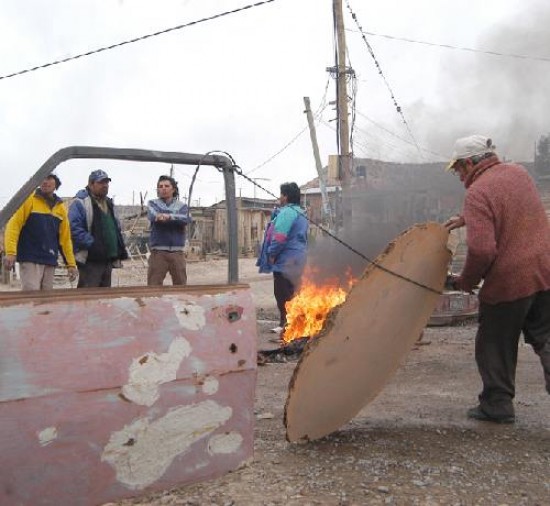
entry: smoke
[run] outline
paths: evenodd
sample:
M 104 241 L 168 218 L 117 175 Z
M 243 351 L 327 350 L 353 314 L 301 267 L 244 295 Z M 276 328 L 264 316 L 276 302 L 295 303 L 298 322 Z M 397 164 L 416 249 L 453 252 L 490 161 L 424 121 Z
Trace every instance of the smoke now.
M 308 265 L 314 269 L 312 277 L 318 284 L 332 278 L 338 278 L 341 285 L 345 285 L 349 275 L 359 277 L 368 265 L 385 249 L 389 242 L 413 225 L 430 221 L 442 223 L 461 210 L 464 189 L 458 178 L 445 171 L 443 163 L 421 164 L 403 164 L 377 161 L 369 159 L 354 160 L 365 168 L 366 176 L 364 180 L 357 180 L 348 197 L 351 201 L 352 211 L 352 220 L 347 230 L 341 227 L 334 233 L 340 241 L 324 234 L 315 234 L 310 244 L 308 255 Z
M 360 254 L 326 236 L 311 245 L 308 260 L 317 269 L 316 282 L 336 275 L 344 284 L 348 268 L 357 277 L 369 263 L 364 257 L 373 259 L 401 232 L 415 223 L 431 220 L 441 222 L 460 209 L 463 189 L 458 180 L 442 170 L 443 162 L 434 172 L 425 161 L 449 159 L 456 138 L 476 133 L 491 137 L 501 158 L 525 162 L 533 160 L 534 146 L 542 134 L 550 133 L 550 122 L 548 92 L 550 88 L 550 61 L 483 54 L 475 52 L 445 50 L 435 96 L 420 100 L 405 108 L 406 115 L 420 146 L 428 148 L 432 153 L 421 159 L 416 151 L 391 139 L 396 146 L 385 146 L 375 138 L 373 144 L 368 146 L 369 156 L 409 162 L 409 173 L 400 172 L 399 164 L 389 164 L 379 176 L 382 181 L 391 180 L 386 192 L 367 190 L 354 196 L 353 224 L 350 230 L 338 230 L 337 236 Z M 475 48 L 501 53 L 550 58 L 550 6 L 530 2 L 528 8 L 506 23 L 488 27 L 475 44 Z M 422 203 L 423 191 L 427 201 Z M 424 165 L 410 165 L 422 161 Z M 381 209 L 375 209 L 377 201 Z
M 439 86 L 439 105 L 436 111 L 427 111 L 422 103 L 414 104 L 411 113 L 416 120 L 415 128 L 422 130 L 423 143 L 443 153 L 450 153 L 455 139 L 475 132 L 492 138 L 501 157 L 518 161 L 533 160 L 534 144 L 540 136 L 550 131 L 548 92 L 550 88 L 550 61 L 543 61 L 463 52 L 450 54 L 443 64 Z M 550 7 L 541 3 L 525 10 L 514 19 L 503 25 L 491 27 L 477 40 L 476 47 L 487 51 L 549 58 L 550 38 Z

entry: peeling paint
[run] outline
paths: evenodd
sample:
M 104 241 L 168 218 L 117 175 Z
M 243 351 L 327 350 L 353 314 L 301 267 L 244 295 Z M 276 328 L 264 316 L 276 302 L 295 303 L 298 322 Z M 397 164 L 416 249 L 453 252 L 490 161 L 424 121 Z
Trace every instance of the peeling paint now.
M 200 359 L 201 358 L 195 356 L 191 356 L 190 358 L 189 356 L 189 363 L 191 367 L 194 372 L 192 373 L 195 375 L 204 375 L 207 371 L 207 367 L 204 362 L 204 361 Z
M 181 326 L 190 330 L 199 330 L 205 326 L 205 311 L 203 307 L 190 303 L 184 303 L 174 298 L 173 306 L 178 320 Z
M 140 357 L 134 359 L 129 369 L 129 380 L 127 384 L 122 387 L 122 394 L 127 399 L 141 405 L 152 406 L 159 396 L 158 391 L 159 385 L 175 380 L 178 369 L 183 359 L 189 356 L 191 352 L 191 347 L 188 341 L 184 338 L 176 338 L 170 345 L 168 352 L 157 355 L 156 353 L 150 352 Z
M 117 315 L 118 318 L 127 317 L 131 317 L 137 320 L 140 318 L 139 307 L 141 306 L 135 298 L 127 297 L 119 297 L 121 298 L 110 301 L 111 305 L 121 311 L 121 314 Z
M 176 457 L 185 452 L 197 441 L 209 435 L 232 417 L 232 408 L 222 406 L 210 400 L 198 404 L 171 409 L 164 417 L 151 421 L 145 418 L 139 419 L 117 432 L 112 433 L 110 439 L 101 456 L 101 460 L 107 462 L 115 469 L 117 480 L 132 489 L 143 489 L 161 478 Z M 230 448 L 236 444 L 237 438 L 232 436 L 231 441 L 214 442 L 216 448 Z
M 241 446 L 243 441 L 243 437 L 239 433 L 235 432 L 229 432 L 231 433 L 215 435 L 209 440 L 208 445 L 208 451 L 211 455 L 216 454 L 227 454 L 236 452 Z
M 58 435 L 56 427 L 52 426 L 44 429 L 41 431 L 37 432 L 37 436 L 40 444 L 42 447 L 46 446 L 51 443 L 56 439 Z
M 219 387 L 219 383 L 217 379 L 215 377 L 209 376 L 204 381 L 203 388 L 203 392 L 207 394 L 208 395 L 212 395 L 216 393 L 218 391 Z

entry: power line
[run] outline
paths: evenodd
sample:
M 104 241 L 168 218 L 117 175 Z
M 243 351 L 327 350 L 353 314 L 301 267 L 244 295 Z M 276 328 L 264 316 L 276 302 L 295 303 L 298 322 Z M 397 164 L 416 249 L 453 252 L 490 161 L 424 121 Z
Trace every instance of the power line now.
M 264 0 L 229 11 L 227 11 L 197 20 L 138 37 L 118 43 L 96 49 L 83 53 L 30 68 L 2 76 L 0 76 L 0 80 L 11 78 L 24 74 L 56 65 L 69 62 L 77 59 L 120 47 L 126 45 L 142 41 L 147 39 L 192 26 L 216 19 L 273 2 L 277 0 Z
M 250 174 L 264 166 L 270 162 L 282 153 L 292 145 L 304 132 L 308 130 L 308 125 L 301 130 L 284 146 L 278 151 L 266 160 L 246 173 Z
M 355 33 L 359 33 L 372 36 L 385 38 L 387 39 L 410 43 L 419 44 L 447 49 L 466 51 L 494 56 L 531 60 L 537 61 L 550 62 L 550 57 L 525 55 L 485 50 L 460 46 L 456 46 L 448 44 L 436 43 L 400 37 L 361 30 L 345 29 L 348 31 Z
M 310 223 L 320 229 L 324 233 L 343 246 L 366 261 L 370 264 L 384 272 L 404 281 L 436 294 L 441 295 L 441 291 L 427 285 L 411 278 L 401 274 L 378 263 L 377 261 L 370 258 L 354 247 L 337 236 L 320 224 L 304 214 L 305 219 Z M 244 174 L 239 166 L 235 164 L 233 168 L 236 174 L 242 177 L 266 193 L 277 199 L 277 196 L 259 184 L 253 179 Z
M 308 125 L 301 130 L 286 144 L 278 151 L 266 160 L 246 173 L 248 175 L 254 172 L 264 166 L 270 162 L 275 158 L 281 154 L 293 144 L 303 133 L 309 129 Z M 327 106 L 326 100 L 328 88 L 330 81 L 328 78 L 325 88 L 323 97 L 318 108 L 313 116 L 319 121 L 318 117 L 319 118 L 321 114 Z
M 417 147 L 412 142 L 402 137 L 378 123 L 363 113 L 357 110 L 357 114 L 364 118 L 378 128 L 382 130 L 396 138 L 405 143 Z M 447 159 L 447 156 L 436 152 L 426 148 L 419 148 L 425 152 L 429 153 L 445 160 Z
M 359 146 L 367 155 L 367 157 L 373 157 L 370 155 L 372 148 L 365 143 L 369 142 L 377 146 L 381 144 L 403 155 L 407 155 L 408 157 L 409 152 L 402 149 L 394 144 L 390 143 L 386 140 L 382 139 L 365 140 L 361 141 L 356 138 L 354 140 L 354 146 Z M 375 122 L 357 110 L 358 115 L 365 117 L 375 125 L 405 144 L 407 144 L 416 150 L 418 149 L 413 143 L 403 138 L 379 124 Z M 443 155 L 422 147 L 420 149 L 425 152 L 446 160 L 447 158 Z M 325 121 L 321 121 L 321 125 L 322 125 L 333 131 L 336 131 L 334 127 Z M 356 130 L 363 133 L 368 133 L 361 128 L 356 127 Z M 373 136 L 369 131 L 369 135 Z M 405 145 L 404 149 L 408 149 Z
M 401 106 L 398 104 L 393 91 L 387 79 L 384 74 L 380 65 L 375 55 L 372 47 L 368 41 L 357 18 L 356 14 L 352 10 L 348 0 L 346 0 L 346 4 L 349 11 L 358 28 L 361 32 L 363 41 L 364 41 L 370 54 L 374 61 L 375 65 L 387 88 L 397 112 L 401 117 L 404 124 L 410 136 L 417 148 L 419 154 L 422 156 L 421 151 L 409 125 L 405 117 Z

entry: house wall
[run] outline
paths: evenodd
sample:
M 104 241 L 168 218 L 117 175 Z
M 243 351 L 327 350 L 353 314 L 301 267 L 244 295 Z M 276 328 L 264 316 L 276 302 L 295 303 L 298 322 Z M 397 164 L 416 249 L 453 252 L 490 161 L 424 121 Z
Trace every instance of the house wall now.
M 238 250 L 240 255 L 253 255 L 257 254 L 261 245 L 266 226 L 270 219 L 271 213 L 271 209 L 257 208 L 249 208 L 238 206 L 237 210 L 238 240 Z M 226 209 L 220 207 L 215 210 L 213 225 L 213 229 L 214 245 L 222 251 L 227 251 L 227 214 Z

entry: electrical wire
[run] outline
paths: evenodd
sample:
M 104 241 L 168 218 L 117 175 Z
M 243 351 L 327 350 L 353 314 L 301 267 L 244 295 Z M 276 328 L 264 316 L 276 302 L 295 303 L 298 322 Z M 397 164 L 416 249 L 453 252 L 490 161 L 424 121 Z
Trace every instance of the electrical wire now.
M 107 46 L 102 47 L 83 53 L 71 56 L 44 64 L 22 70 L 6 75 L 0 76 L 0 80 L 11 78 L 42 69 L 56 65 L 69 62 L 81 58 L 117 48 L 126 45 L 138 42 L 154 37 L 162 35 L 185 28 L 230 15 L 276 1 L 277 0 L 264 0 L 255 3 L 200 19 L 148 34 L 124 41 Z
M 310 218 L 304 214 L 304 216 L 308 221 L 334 240 L 378 269 L 400 279 L 436 294 L 440 296 L 443 292 L 403 275 L 385 267 L 368 257 L 358 250 L 338 237 L 323 226 Z M 273 193 L 259 184 L 253 179 L 244 174 L 239 166 L 235 164 L 233 167 L 234 172 L 268 194 L 276 198 L 277 198 Z
M 521 59 L 546 62 L 550 62 L 550 57 L 525 55 L 510 53 L 506 53 L 460 46 L 456 46 L 448 44 L 436 43 L 401 37 L 361 30 L 346 29 L 346 31 L 354 33 L 359 33 L 371 36 L 384 38 L 392 40 L 409 43 L 418 44 L 447 49 L 464 51 L 493 56 Z
M 404 156 L 410 156 L 410 153 L 397 146 L 386 141 L 380 140 L 374 140 L 376 148 L 380 144 L 384 145 L 396 152 L 400 153 Z M 360 148 L 363 153 L 367 155 L 367 158 L 372 158 L 372 153 L 373 149 L 365 143 L 365 141 L 362 142 L 355 137 L 354 141 L 354 145 L 359 148 Z M 326 122 L 321 122 L 321 125 L 335 132 L 335 128 L 330 124 Z M 356 130 L 361 132 L 366 133 L 365 131 L 358 127 L 356 127 Z
M 363 41 L 364 41 L 371 57 L 372 57 L 379 74 L 382 78 L 390 94 L 393 103 L 398 114 L 400 115 L 409 135 L 416 146 L 421 157 L 423 156 L 413 133 L 404 115 L 402 107 L 398 104 L 393 91 L 386 77 L 383 72 L 379 62 L 372 47 L 368 41 L 357 18 L 356 14 L 352 10 L 348 0 L 345 1 L 352 18 L 361 32 Z
M 357 110 L 357 114 L 364 118 L 378 128 L 382 130 L 403 142 L 411 145 L 412 146 L 416 147 L 412 142 L 402 137 L 378 123 L 363 113 Z M 436 152 L 426 148 L 420 147 L 421 150 L 425 152 L 433 155 L 444 160 L 448 159 L 445 155 Z
M 246 173 L 247 175 L 252 173 L 264 166 L 281 154 L 293 144 L 303 133 L 307 131 L 309 127 L 307 126 L 301 130 L 287 143 L 278 151 L 266 160 Z M 320 116 L 327 106 L 326 100 L 330 79 L 327 79 L 327 84 L 326 82 L 324 93 L 319 106 L 315 113 L 313 115 L 314 119 L 318 121 Z
M 293 144 L 301 135 L 308 130 L 308 125 L 301 130 L 285 145 L 278 151 L 266 160 L 246 173 L 249 174 L 254 172 L 264 166 L 270 162 L 275 158 L 281 154 Z
M 225 151 L 219 150 L 213 150 L 204 154 L 199 161 L 192 176 L 188 192 L 187 201 L 190 207 L 191 203 L 192 192 L 197 175 L 202 163 L 202 160 L 207 156 L 217 154 L 222 154 L 228 157 L 231 161 L 234 167 L 236 165 L 234 158 L 230 154 Z M 220 172 L 222 171 L 217 166 L 216 168 Z

